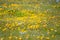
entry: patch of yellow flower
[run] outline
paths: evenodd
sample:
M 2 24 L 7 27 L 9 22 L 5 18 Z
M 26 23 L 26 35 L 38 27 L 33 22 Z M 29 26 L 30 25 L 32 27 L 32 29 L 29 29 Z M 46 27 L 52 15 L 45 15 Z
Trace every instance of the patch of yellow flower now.
M 15 26 L 15 23 L 11 23 L 11 26 Z
M 45 17 L 46 15 L 43 13 L 39 13 L 40 18 L 41 17 Z
M 44 24 L 43 27 L 46 28 L 47 26 L 47 24 Z
M 7 37 L 11 40 L 12 38 L 12 36 Z
M 18 27 L 19 32 L 20 31 L 20 27 Z
M 22 40 L 21 36 L 19 39 L 20 40 Z
M 7 23 L 6 24 L 5 26 L 9 28 L 12 28 L 11 24 Z
M 37 29 L 41 26 L 37 25 L 32 25 L 28 26 L 28 29 Z
M 27 30 L 23 29 L 19 30 L 23 33 L 28 31 Z
M 49 30 L 53 31 L 55 29 L 52 28 Z
M 0 10 L 3 10 L 3 8 L 0 8 Z
M 19 38 L 17 36 L 13 36 L 17 39 Z
M 20 5 L 18 4 L 12 4 L 9 6 L 16 6 L 16 7 Z
M 26 17 L 18 17 L 14 19 L 18 21 L 20 21 L 18 20 L 24 21 L 28 18 Z
M 36 14 L 33 14 L 29 17 L 33 19 L 38 18 Z
M 55 38 L 57 36 L 53 35 L 52 34 L 52 38 Z
M 4 38 L 0 38 L 0 40 L 4 40 Z
M 50 34 L 49 30 L 47 30 L 47 34 Z
M 10 29 L 12 30 L 15 29 L 16 25 L 13 23 L 6 23 L 6 25 L 5 26 Z
M 37 39 L 43 40 L 44 36 L 37 36 Z

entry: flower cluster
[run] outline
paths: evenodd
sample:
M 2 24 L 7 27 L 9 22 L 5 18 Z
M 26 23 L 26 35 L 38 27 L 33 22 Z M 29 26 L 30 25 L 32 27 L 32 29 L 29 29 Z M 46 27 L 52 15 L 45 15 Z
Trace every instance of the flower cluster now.
M 53 0 L 3 0 L 5 1 L 1 0 L 0 3 L 1 3 L 0 8 L 0 40 L 59 40 L 60 38 L 60 2 L 56 2 L 56 0 L 55 1 Z

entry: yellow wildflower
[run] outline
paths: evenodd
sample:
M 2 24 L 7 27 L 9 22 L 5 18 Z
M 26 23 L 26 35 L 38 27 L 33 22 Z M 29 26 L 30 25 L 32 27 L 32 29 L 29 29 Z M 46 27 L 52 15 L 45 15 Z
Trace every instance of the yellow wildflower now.
M 40 39 L 40 36 L 37 36 L 38 39 Z
M 52 28 L 49 30 L 53 31 L 55 29 Z
M 3 8 L 0 8 L 0 10 L 3 10 Z
M 20 40 L 22 40 L 21 36 L 19 39 Z
M 19 6 L 19 4 L 11 4 L 11 6 Z
M 27 32 L 27 30 L 23 29 L 22 30 L 21 28 L 20 33 L 22 33 L 22 34 Z
M 4 38 L 0 38 L 0 40 L 4 40 Z
M 35 25 L 35 27 L 37 30 L 40 26 L 39 25 Z
M 47 34 L 50 34 L 49 30 L 47 30 Z
M 55 35 L 52 35 L 52 38 L 55 38 Z
M 20 27 L 18 27 L 19 32 L 20 31 Z
M 15 36 L 13 36 L 17 39 L 19 37 Z
M 44 37 L 45 36 L 40 36 L 40 39 L 42 40 Z
M 38 14 L 42 17 L 45 17 L 45 14 L 42 13 Z
M 47 24 L 44 24 L 43 27 L 46 28 L 47 26 Z
M 10 39 L 12 39 L 12 36 L 7 37 Z

